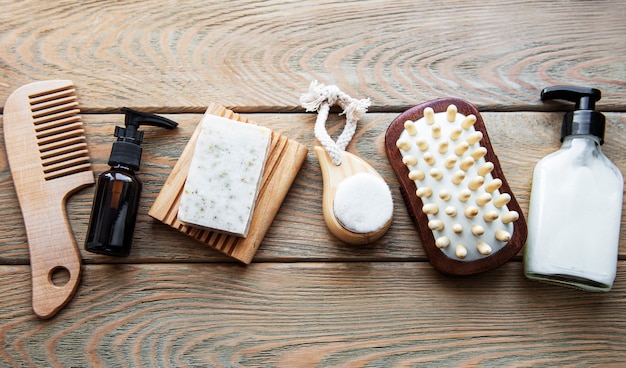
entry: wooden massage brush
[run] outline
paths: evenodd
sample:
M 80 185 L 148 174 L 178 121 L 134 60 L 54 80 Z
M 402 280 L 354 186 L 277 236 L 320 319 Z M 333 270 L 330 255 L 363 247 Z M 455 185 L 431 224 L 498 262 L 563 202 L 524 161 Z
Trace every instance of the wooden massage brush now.
M 365 244 L 375 241 L 384 235 L 391 225 L 393 214 L 393 205 L 391 193 L 384 179 L 367 162 L 355 155 L 344 150 L 355 133 L 357 121 L 360 115 L 365 113 L 370 103 L 368 99 L 364 100 L 357 100 L 340 91 L 336 86 L 326 86 L 315 81 L 310 84 L 309 92 L 300 97 L 301 104 L 308 111 L 318 111 L 314 132 L 322 146 L 315 146 L 314 151 L 320 164 L 323 181 L 322 211 L 326 225 L 332 234 L 344 242 L 351 244 Z M 330 109 L 335 103 L 343 109 L 346 116 L 346 126 L 336 141 L 332 140 L 325 129 L 325 125 Z
M 19 88 L 10 95 L 5 103 L 3 121 L 6 150 L 15 187 L 25 225 L 29 248 L 32 279 L 32 307 L 36 315 L 42 318 L 51 318 L 71 299 L 77 288 L 81 270 L 81 257 L 65 212 L 66 199 L 75 191 L 94 182 L 94 176 L 92 171 L 74 87 L 70 80 L 53 80 L 32 83 Z M 62 286 L 54 278 L 56 272 L 69 273 L 69 280 Z
M 417 225 L 427 256 L 434 267 L 443 273 L 455 275 L 468 275 L 489 270 L 501 265 L 517 254 L 525 242 L 527 231 L 522 212 L 504 176 L 497 157 L 494 153 L 482 117 L 474 106 L 463 100 L 450 98 L 432 101 L 413 107 L 400 115 L 389 125 L 385 138 L 385 147 L 390 163 L 400 182 L 402 195 L 410 215 Z

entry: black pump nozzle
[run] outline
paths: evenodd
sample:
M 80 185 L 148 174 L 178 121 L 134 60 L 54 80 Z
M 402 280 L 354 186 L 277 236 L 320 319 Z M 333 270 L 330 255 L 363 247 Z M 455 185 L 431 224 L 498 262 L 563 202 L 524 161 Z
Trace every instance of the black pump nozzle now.
M 114 142 L 108 163 L 110 166 L 119 165 L 125 165 L 134 170 L 138 170 L 140 165 L 142 151 L 141 144 L 143 140 L 143 131 L 138 130 L 141 125 L 147 125 L 161 127 L 168 129 L 174 129 L 178 124 L 171 120 L 157 115 L 146 113 L 123 107 L 122 110 L 125 114 L 125 127 L 116 126 L 114 134 L 118 139 Z
M 595 110 L 595 103 L 601 99 L 601 91 L 597 89 L 593 88 L 570 86 L 555 86 L 544 88 L 541 93 L 541 101 L 557 99 L 566 100 L 575 103 L 575 110 L 569 112 L 564 115 L 561 135 L 561 142 L 566 136 L 573 135 L 593 135 L 600 138 L 600 144 L 604 144 L 605 122 L 605 116 L 601 113 Z
M 135 110 L 131 109 L 132 108 L 123 107 L 122 110 L 125 114 L 125 126 L 133 126 L 138 127 L 141 125 L 147 125 L 166 128 L 167 129 L 172 129 L 176 127 L 178 123 L 164 117 Z

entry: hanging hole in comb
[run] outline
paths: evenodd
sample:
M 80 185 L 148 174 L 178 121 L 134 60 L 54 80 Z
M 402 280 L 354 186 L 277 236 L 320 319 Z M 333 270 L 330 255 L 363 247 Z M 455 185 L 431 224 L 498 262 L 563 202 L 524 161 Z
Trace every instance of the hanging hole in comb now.
M 60 266 L 52 269 L 49 274 L 49 279 L 52 284 L 57 287 L 63 287 L 69 282 L 70 278 L 70 271 L 65 267 Z

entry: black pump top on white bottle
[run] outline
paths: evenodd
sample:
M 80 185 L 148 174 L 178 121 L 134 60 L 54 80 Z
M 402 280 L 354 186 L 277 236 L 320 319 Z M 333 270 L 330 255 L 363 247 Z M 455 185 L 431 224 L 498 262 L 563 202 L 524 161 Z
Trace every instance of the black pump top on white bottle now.
M 605 116 L 601 113 L 595 110 L 595 103 L 601 99 L 601 91 L 597 89 L 593 88 L 569 86 L 554 86 L 543 89 L 541 93 L 541 98 L 543 101 L 557 99 L 570 101 L 575 103 L 575 110 L 568 112 L 564 115 L 561 134 L 561 142 L 566 136 L 575 135 L 593 135 L 599 138 L 600 144 L 604 144 L 605 124 Z
M 108 165 L 112 166 L 121 165 L 126 166 L 133 170 L 139 170 L 142 152 L 141 144 L 143 140 L 143 136 L 144 132 L 139 130 L 140 125 L 147 125 L 161 127 L 168 129 L 174 129 L 178 124 L 171 120 L 160 116 L 138 111 L 125 107 L 121 108 L 125 115 L 125 127 L 116 126 L 114 134 L 118 139 L 113 143 Z

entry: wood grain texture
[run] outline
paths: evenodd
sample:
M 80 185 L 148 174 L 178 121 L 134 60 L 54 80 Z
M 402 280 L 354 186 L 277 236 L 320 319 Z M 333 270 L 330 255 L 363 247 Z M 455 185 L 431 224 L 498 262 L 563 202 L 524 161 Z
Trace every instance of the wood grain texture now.
M 0 4 L 0 106 L 14 88 L 35 80 L 50 79 L 50 75 L 75 81 L 85 112 L 115 112 L 122 105 L 154 112 L 203 112 L 209 101 L 215 101 L 237 111 L 299 111 L 298 96 L 313 79 L 340 86 L 348 95 L 372 97 L 371 111 L 401 111 L 419 102 L 450 96 L 466 99 L 481 109 L 513 110 L 555 108 L 539 102 L 541 88 L 556 84 L 590 85 L 604 91 L 600 109 L 624 111 L 626 68 L 626 11 L 624 5 L 613 2 L 480 1 L 470 2 L 459 0 L 434 3 L 419 1 L 335 1 L 313 2 L 271 0 L 260 2 L 151 1 L 79 2 L 67 0 L 46 4 L 33 0 L 19 2 L 4 0 Z
M 276 367 L 313 366 L 566 366 L 623 366 L 626 362 L 626 321 L 622 317 L 626 312 L 626 265 L 621 262 L 615 289 L 608 294 L 593 294 L 531 282 L 524 279 L 521 262 L 509 263 L 496 270 L 470 278 L 445 277 L 424 263 L 357 262 L 353 263 L 263 263 L 245 267 L 234 264 L 120 265 L 89 265 L 85 267 L 84 279 L 73 301 L 53 320 L 41 321 L 30 315 L 28 296 L 15 291 L 28 287 L 29 278 L 27 266 L 0 266 L 0 293 L 5 296 L 0 307 L 0 342 L 0 366 L 159 366 L 187 367 L 272 366 Z
M 349 246 L 332 236 L 325 225 L 322 213 L 322 179 L 318 162 L 311 148 L 299 173 L 255 256 L 255 262 L 302 260 L 320 261 L 328 260 L 426 260 L 417 232 L 403 205 L 398 182 L 384 153 L 384 133 L 390 123 L 399 114 L 380 114 L 368 113 L 362 119 L 347 150 L 364 159 L 384 177 L 390 187 L 395 205 L 393 222 L 387 234 L 372 244 L 357 247 Z M 131 256 L 127 258 L 113 258 L 81 251 L 84 262 L 140 263 L 151 262 L 231 262 L 227 258 L 149 217 L 148 211 L 201 118 L 201 114 L 165 115 L 178 122 L 180 126 L 172 132 L 146 127 L 144 140 L 142 166 L 137 175 L 144 184 Z M 518 113 L 481 113 L 503 171 L 525 215 L 527 214 L 533 166 L 543 157 L 559 148 L 561 114 L 532 112 Z M 0 240 L 0 261 L 4 264 L 28 264 L 28 254 L 23 224 L 5 155 L 0 155 L 0 217 L 3 222 L 3 236 Z M 107 163 L 112 143 L 114 125 L 123 122 L 123 115 L 99 115 L 83 115 L 92 164 L 96 175 L 108 169 Z M 248 114 L 248 118 L 310 148 L 316 144 L 313 130 L 315 114 Z M 608 113 L 607 118 L 607 133 L 603 151 L 622 171 L 626 173 L 626 155 L 622 142 L 626 141 L 626 114 Z M 84 241 L 94 188 L 90 187 L 79 192 L 68 200 L 68 216 L 80 249 Z M 331 113 L 326 127 L 333 138 L 339 134 L 346 119 Z M 626 260 L 626 217 L 622 217 L 620 257 Z

